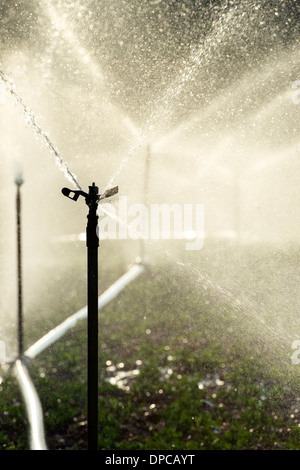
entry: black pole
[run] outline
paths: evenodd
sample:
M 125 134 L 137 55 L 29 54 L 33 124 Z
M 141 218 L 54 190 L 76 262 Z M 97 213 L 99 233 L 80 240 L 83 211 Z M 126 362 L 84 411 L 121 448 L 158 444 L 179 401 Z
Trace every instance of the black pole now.
M 88 282 L 88 289 L 87 293 L 88 299 L 88 323 L 87 327 L 88 339 L 88 450 L 98 450 L 98 252 L 99 240 L 97 232 L 97 224 L 98 218 L 97 214 L 98 202 L 98 188 L 94 183 L 89 188 L 89 194 L 85 201 L 89 207 L 88 221 L 86 231 L 87 260 Z
M 89 188 L 88 194 L 80 190 L 71 190 L 67 188 L 62 188 L 62 193 L 67 197 L 75 201 L 81 196 L 85 197 L 85 201 L 89 208 L 89 212 L 87 216 L 88 222 L 87 221 L 86 234 L 88 283 L 87 292 L 87 306 L 88 314 L 87 325 L 88 345 L 87 349 L 88 356 L 87 360 L 88 364 L 88 381 L 87 403 L 88 413 L 88 450 L 98 450 L 98 249 L 99 245 L 97 208 L 100 200 L 112 196 L 118 192 L 117 186 L 107 190 L 101 195 L 98 194 L 98 187 L 93 183 Z
M 21 174 L 16 178 L 15 182 L 17 186 L 16 204 L 17 226 L 17 268 L 18 300 L 18 356 L 20 359 L 23 355 L 24 350 L 23 337 L 23 304 L 22 281 L 22 257 L 21 234 L 21 197 L 20 186 L 24 183 Z

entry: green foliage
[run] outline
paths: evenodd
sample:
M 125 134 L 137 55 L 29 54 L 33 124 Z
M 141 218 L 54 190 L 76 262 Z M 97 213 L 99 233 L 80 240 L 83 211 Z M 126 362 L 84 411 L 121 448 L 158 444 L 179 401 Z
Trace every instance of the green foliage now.
M 232 333 L 231 325 L 239 325 L 233 305 L 220 297 L 207 303 L 210 294 L 182 283 L 180 272 L 158 269 L 139 278 L 122 293 L 117 300 L 99 312 L 100 331 L 99 336 L 99 449 L 106 449 L 190 450 L 205 449 L 220 450 L 267 449 L 288 449 L 299 450 L 300 418 L 299 392 L 300 382 L 294 369 L 274 363 L 261 354 L 261 342 L 244 340 Z M 50 449 L 85 449 L 87 432 L 86 403 L 87 388 L 86 379 L 86 326 L 84 321 L 33 361 L 28 370 L 39 394 L 43 408 L 47 442 Z M 28 448 L 27 422 L 24 407 L 13 376 L 4 375 L 0 393 L 0 449 L 17 450 Z M 114 384 L 107 381 L 111 378 L 116 378 L 118 373 L 128 373 L 133 370 L 140 372 L 126 379 L 122 387 L 121 379 Z M 185 296 L 189 296 L 189 310 L 184 308 Z M 143 302 L 146 292 L 147 302 Z

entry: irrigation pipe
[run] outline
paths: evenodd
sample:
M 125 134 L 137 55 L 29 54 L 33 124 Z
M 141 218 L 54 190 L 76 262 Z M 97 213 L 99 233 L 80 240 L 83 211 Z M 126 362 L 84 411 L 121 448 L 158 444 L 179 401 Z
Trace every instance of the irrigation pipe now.
M 47 348 L 65 334 L 67 331 L 75 326 L 79 320 L 85 319 L 87 316 L 87 305 L 72 315 L 41 338 L 25 351 L 24 355 L 29 358 L 33 358 Z M 143 272 L 144 268 L 143 264 L 135 264 L 102 294 L 98 298 L 98 311 L 104 307 L 118 295 L 126 286 Z
M 37 393 L 28 373 L 27 369 L 20 359 L 17 359 L 14 367 L 14 372 L 18 381 L 25 405 L 30 429 L 30 450 L 47 450 L 47 448 L 44 437 L 44 429 L 42 407 Z

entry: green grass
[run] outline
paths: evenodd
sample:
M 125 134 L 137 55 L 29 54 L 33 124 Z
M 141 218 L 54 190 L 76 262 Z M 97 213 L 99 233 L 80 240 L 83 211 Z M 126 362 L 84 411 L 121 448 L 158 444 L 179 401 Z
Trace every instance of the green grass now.
M 297 367 L 290 364 L 290 327 L 285 331 L 271 329 L 278 321 L 277 312 L 268 311 L 258 329 L 258 313 L 251 309 L 251 304 L 240 304 L 213 285 L 204 283 L 194 277 L 195 271 L 190 272 L 171 263 L 153 265 L 123 291 L 118 298 L 99 313 L 99 449 L 195 450 L 200 449 L 224 450 L 263 449 L 300 449 L 300 383 Z M 86 323 L 82 322 L 34 360 L 29 368 L 43 407 L 47 443 L 50 449 L 85 449 L 87 429 L 86 412 Z M 27 422 L 24 408 L 14 377 L 5 373 L 0 392 L 0 449 L 19 450 L 28 448 Z M 59 315 L 63 308 L 63 293 L 71 287 L 79 292 L 83 279 L 75 273 L 62 290 L 61 283 L 48 283 L 46 308 L 42 318 L 52 317 L 48 324 L 61 322 Z M 116 373 L 109 370 L 113 365 L 117 371 L 139 370 L 139 374 L 127 380 L 123 389 L 106 381 Z M 104 284 L 109 285 L 124 269 L 122 259 L 113 271 L 103 272 Z M 72 296 L 67 307 L 67 315 L 82 306 L 82 297 Z M 37 324 L 30 333 L 34 339 L 39 337 L 39 329 Z M 239 271 L 239 282 L 244 283 L 248 276 Z M 261 283 L 266 282 L 257 277 L 257 291 L 262 289 Z M 283 266 L 281 257 L 275 266 Z M 274 264 L 274 255 L 270 252 L 270 258 Z M 56 309 L 56 316 L 52 315 L 51 309 Z M 242 265 L 239 257 L 236 267 Z M 53 291 L 57 295 L 54 303 Z

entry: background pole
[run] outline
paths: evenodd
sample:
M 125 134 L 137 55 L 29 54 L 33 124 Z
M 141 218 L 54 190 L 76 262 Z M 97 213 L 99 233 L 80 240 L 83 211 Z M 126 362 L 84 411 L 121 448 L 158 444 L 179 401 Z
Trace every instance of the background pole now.
M 22 257 L 21 234 L 21 198 L 20 187 L 23 183 L 22 175 L 17 175 L 15 182 L 17 186 L 16 204 L 17 224 L 17 273 L 18 295 L 18 357 L 21 358 L 23 354 L 24 350 L 23 337 L 23 308 L 22 277 Z

